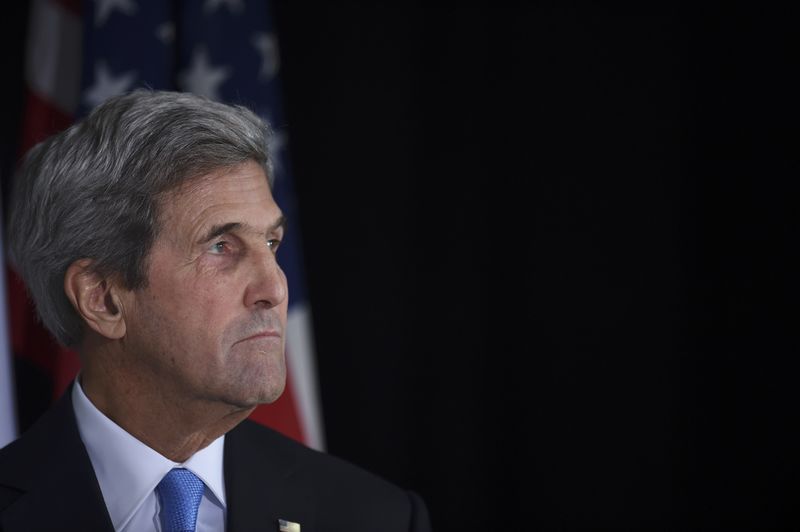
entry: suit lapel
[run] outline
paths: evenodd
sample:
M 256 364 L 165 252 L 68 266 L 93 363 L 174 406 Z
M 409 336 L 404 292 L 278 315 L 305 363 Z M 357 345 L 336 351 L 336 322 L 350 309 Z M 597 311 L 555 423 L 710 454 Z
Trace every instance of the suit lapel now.
M 87 452 L 80 438 L 70 398 L 71 387 L 51 410 L 25 434 L 14 451 L 14 462 L 2 475 L 4 484 L 15 487 L 24 493 L 3 513 L 2 529 L 9 532 L 68 529 L 73 530 L 113 531 L 113 527 Z
M 300 482 L 295 466 L 295 456 L 283 451 L 279 446 L 269 446 L 267 439 L 254 437 L 250 423 L 246 421 L 226 435 L 224 454 L 225 479 L 227 506 L 227 531 L 232 532 L 253 531 L 258 530 L 278 532 L 278 519 L 299 523 L 303 532 L 314 532 L 314 509 L 313 498 L 308 486 Z

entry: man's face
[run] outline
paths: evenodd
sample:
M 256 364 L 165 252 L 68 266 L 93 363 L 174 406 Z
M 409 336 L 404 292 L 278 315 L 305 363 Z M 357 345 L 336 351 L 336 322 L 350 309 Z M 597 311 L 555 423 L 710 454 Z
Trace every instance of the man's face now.
M 143 371 L 176 397 L 247 407 L 276 400 L 284 389 L 285 379 L 284 345 L 288 298 L 286 277 L 276 262 L 275 254 L 284 232 L 282 213 L 274 201 L 262 168 L 254 161 L 217 171 L 167 194 L 161 201 L 160 231 L 148 258 L 147 287 L 128 293 L 123 302 L 126 324 L 125 347 L 138 364 L 146 364 Z

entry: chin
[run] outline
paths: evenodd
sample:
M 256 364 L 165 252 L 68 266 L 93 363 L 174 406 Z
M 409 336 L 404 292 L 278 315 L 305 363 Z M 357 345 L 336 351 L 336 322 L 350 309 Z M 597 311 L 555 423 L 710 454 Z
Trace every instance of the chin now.
M 278 400 L 285 390 L 285 377 L 278 379 L 269 379 L 274 382 L 263 383 L 261 388 L 254 396 L 253 406 L 257 406 L 261 404 L 269 404 Z
M 259 400 L 258 404 L 270 404 L 278 400 L 283 393 L 285 389 L 285 385 L 281 385 L 279 388 L 271 390 L 269 393 L 263 395 Z
M 255 383 L 251 386 L 243 386 L 227 397 L 225 402 L 244 409 L 254 408 L 262 404 L 269 404 L 275 402 L 283 393 L 285 389 L 285 375 L 282 379 L 271 375 L 267 380 Z
M 244 408 L 253 408 L 261 404 L 267 404 L 275 402 L 283 393 L 285 389 L 287 375 L 285 358 L 282 351 L 265 352 L 248 350 L 236 352 L 234 356 L 228 359 L 229 372 L 218 384 L 223 386 L 227 391 L 224 395 L 229 403 Z M 235 367 L 235 371 L 229 371 Z

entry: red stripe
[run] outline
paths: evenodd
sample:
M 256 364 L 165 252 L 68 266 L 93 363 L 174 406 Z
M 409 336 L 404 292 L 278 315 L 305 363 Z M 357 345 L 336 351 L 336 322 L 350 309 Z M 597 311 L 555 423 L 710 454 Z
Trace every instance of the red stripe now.
M 287 378 L 285 390 L 279 399 L 273 403 L 257 407 L 255 411 L 250 415 L 250 419 L 269 427 L 299 442 L 307 444 L 307 442 L 299 422 L 299 413 L 297 409 L 295 394 L 291 385 L 291 380 L 287 374 Z
M 25 121 L 23 127 L 21 142 L 21 147 L 23 154 L 40 141 L 68 127 L 72 122 L 72 117 L 60 110 L 30 89 L 26 89 L 26 98 Z
M 55 4 L 61 5 L 61 6 L 70 11 L 75 15 L 79 17 L 81 16 L 81 8 L 82 0 L 53 0 Z
M 75 378 L 80 368 L 80 361 L 77 353 L 73 351 L 58 345 L 55 354 L 55 366 L 53 374 L 53 398 L 55 402 L 66 390 L 70 384 Z
M 15 355 L 23 357 L 50 373 L 54 370 L 55 360 L 52 353 L 57 346 L 50 335 L 43 332 L 40 324 L 37 319 L 23 282 L 14 272 L 8 269 L 8 299 L 12 349 Z
M 77 373 L 80 366 L 77 354 L 73 351 L 60 346 L 40 322 L 22 281 L 10 269 L 8 277 L 10 315 L 9 319 L 12 336 L 12 348 L 15 355 L 27 359 L 45 371 L 53 380 L 53 399 L 60 397 Z M 20 145 L 23 153 L 44 139 L 68 127 L 72 122 L 72 117 L 59 109 L 30 89 L 26 89 L 26 101 L 25 118 Z
M 39 321 L 23 283 L 19 277 L 9 267 L 7 279 L 10 329 L 12 350 L 15 355 L 31 362 L 53 378 L 53 399 L 60 397 L 77 373 L 80 366 L 79 358 L 75 352 L 59 345 Z

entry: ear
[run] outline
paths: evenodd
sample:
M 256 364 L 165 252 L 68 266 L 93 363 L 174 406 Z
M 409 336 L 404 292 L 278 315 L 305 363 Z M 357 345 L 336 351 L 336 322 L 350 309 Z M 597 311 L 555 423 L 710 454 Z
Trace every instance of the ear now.
M 111 339 L 119 339 L 125 336 L 126 326 L 120 302 L 119 289 L 112 280 L 99 276 L 92 268 L 92 259 L 81 259 L 69 265 L 64 278 L 64 288 L 67 296 L 73 306 L 89 327 L 102 336 Z

